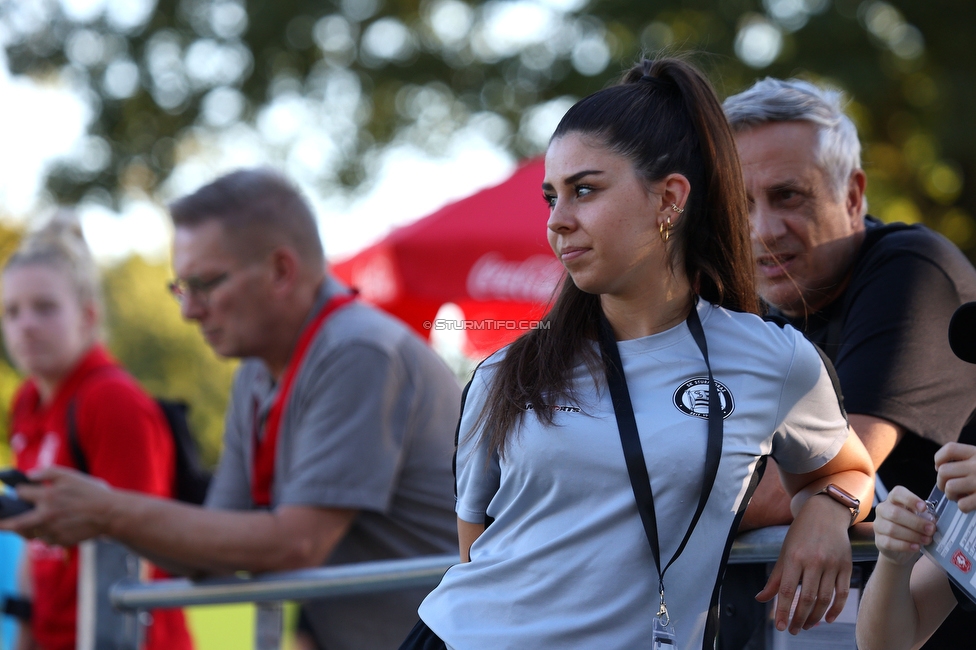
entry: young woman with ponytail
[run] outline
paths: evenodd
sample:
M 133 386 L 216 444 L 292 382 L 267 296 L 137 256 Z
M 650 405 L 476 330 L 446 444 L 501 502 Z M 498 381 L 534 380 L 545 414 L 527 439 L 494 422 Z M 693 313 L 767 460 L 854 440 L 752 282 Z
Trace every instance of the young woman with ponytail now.
M 76 460 L 85 462 L 87 472 L 113 486 L 168 497 L 172 493 L 174 474 L 174 443 L 161 410 L 109 354 L 100 341 L 102 311 L 99 273 L 76 220 L 63 213 L 27 238 L 5 264 L 0 281 L 2 288 L 2 327 L 5 347 L 18 369 L 28 376 L 15 395 L 10 412 L 10 442 L 18 469 L 28 473 L 54 465 L 77 467 Z M 73 650 L 76 646 L 78 571 L 78 547 L 61 548 L 31 535 L 24 557 L 21 580 L 23 593 L 33 596 L 32 616 L 21 625 L 17 650 Z M 192 645 L 181 610 L 154 611 L 146 635 L 147 650 L 189 650 Z M 81 460 L 71 448 L 68 430 L 73 427 Z
M 769 454 L 779 462 L 796 517 L 762 599 L 780 596 L 776 624 L 793 632 L 838 615 L 846 599 L 851 567 L 847 528 L 859 518 L 856 499 L 870 503 L 874 477 L 869 456 L 849 429 L 829 372 L 815 349 L 798 332 L 760 320 L 753 280 L 746 199 L 733 139 L 714 91 L 699 71 L 678 59 L 661 59 L 637 64 L 619 84 L 582 99 L 565 114 L 550 141 L 542 190 L 550 209 L 548 240 L 569 274 L 544 324 L 481 364 L 467 390 L 458 433 L 457 508 L 462 563 L 452 568 L 420 608 L 421 621 L 403 647 L 450 648 L 711 648 L 714 640 L 718 589 L 734 531 Z M 789 609 L 799 583 L 804 585 L 792 618 Z

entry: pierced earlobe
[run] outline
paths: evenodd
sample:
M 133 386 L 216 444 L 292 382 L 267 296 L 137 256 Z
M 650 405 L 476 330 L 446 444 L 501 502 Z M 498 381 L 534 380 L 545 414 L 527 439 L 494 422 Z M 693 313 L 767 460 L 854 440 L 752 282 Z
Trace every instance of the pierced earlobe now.
M 659 230 L 661 238 L 663 242 L 667 242 L 669 240 L 671 231 L 673 227 L 670 216 L 664 221 L 659 224 Z

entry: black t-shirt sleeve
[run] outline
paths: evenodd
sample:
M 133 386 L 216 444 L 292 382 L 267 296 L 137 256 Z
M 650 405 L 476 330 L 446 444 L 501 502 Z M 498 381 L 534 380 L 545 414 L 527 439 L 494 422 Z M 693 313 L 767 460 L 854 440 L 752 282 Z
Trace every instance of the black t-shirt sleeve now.
M 964 363 L 953 355 L 947 341 L 948 322 L 961 299 L 956 283 L 932 256 L 912 249 L 911 241 L 896 243 L 903 233 L 894 233 L 874 247 L 856 273 L 848 290 L 852 292 L 835 363 L 849 413 L 870 415 L 894 422 L 912 432 L 941 444 L 956 439 L 973 410 L 973 386 L 976 382 L 976 365 Z

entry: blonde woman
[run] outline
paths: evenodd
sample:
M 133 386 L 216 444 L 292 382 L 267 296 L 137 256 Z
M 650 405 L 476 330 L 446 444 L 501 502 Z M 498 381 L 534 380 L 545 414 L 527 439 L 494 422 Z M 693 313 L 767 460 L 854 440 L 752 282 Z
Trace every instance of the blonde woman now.
M 11 406 L 10 443 L 19 469 L 26 472 L 56 465 L 78 468 L 78 451 L 87 472 L 114 486 L 170 497 L 174 473 L 174 445 L 160 408 L 114 360 L 100 341 L 102 314 L 98 271 L 76 222 L 61 215 L 37 232 L 29 235 L 5 265 L 2 275 L 2 331 L 9 356 L 27 378 L 18 390 Z M 64 548 L 34 537 L 27 546 L 21 574 L 24 591 L 33 595 L 31 624 L 21 626 L 19 650 L 73 650 L 75 646 L 78 556 L 76 547 Z M 153 650 L 185 650 L 192 647 L 180 610 L 154 612 L 147 634 L 147 647 Z M 69 427 L 73 427 L 79 448 L 73 452 L 68 436 Z

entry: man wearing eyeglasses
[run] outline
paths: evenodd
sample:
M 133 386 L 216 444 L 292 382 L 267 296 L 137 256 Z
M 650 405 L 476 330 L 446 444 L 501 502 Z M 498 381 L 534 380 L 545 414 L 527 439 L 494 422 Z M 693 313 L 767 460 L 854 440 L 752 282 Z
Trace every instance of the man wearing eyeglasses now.
M 243 359 L 232 388 L 221 459 L 204 508 L 113 490 L 69 470 L 55 469 L 35 476 L 47 485 L 23 488 L 20 495 L 37 503 L 35 511 L 4 522 L 3 527 L 46 537 L 65 546 L 98 535 L 110 535 L 170 570 L 190 575 L 277 571 L 333 564 L 457 551 L 451 463 L 460 392 L 456 379 L 431 350 L 402 324 L 359 301 L 347 289 L 328 276 L 315 220 L 303 197 L 283 177 L 266 170 L 246 170 L 227 175 L 170 205 L 175 228 L 173 264 L 177 279 L 170 285 L 185 318 L 197 322 L 208 344 L 221 356 Z M 313 603 L 308 610 L 309 621 L 322 648 L 396 648 L 415 622 L 422 591 L 413 590 Z

